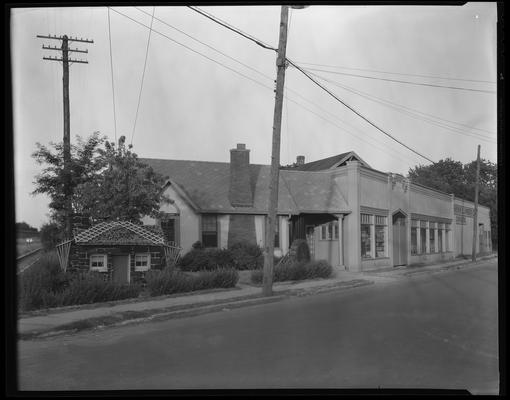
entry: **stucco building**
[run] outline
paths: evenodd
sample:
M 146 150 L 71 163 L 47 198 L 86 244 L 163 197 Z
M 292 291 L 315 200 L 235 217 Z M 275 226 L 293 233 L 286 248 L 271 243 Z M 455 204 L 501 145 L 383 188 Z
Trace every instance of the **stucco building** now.
M 474 204 L 445 193 L 413 183 L 401 175 L 377 171 L 352 151 L 309 163 L 299 156 L 295 167 L 280 170 L 277 214 L 278 218 L 275 246 L 277 255 L 285 255 L 294 239 L 307 239 L 313 257 L 356 271 L 451 259 L 460 254 L 471 255 Z M 237 241 L 246 240 L 264 246 L 266 217 L 268 209 L 270 166 L 249 163 L 249 151 L 244 144 L 238 144 L 236 148 L 230 150 L 230 163 L 177 160 L 143 159 L 151 167 L 168 178 L 165 190 L 172 202 L 161 207 L 166 216 L 157 222 L 146 217 L 143 223 L 160 225 L 166 233 L 166 240 L 176 242 L 186 253 L 197 240 L 209 247 L 227 247 Z M 478 206 L 477 252 L 490 252 L 491 246 L 489 208 Z

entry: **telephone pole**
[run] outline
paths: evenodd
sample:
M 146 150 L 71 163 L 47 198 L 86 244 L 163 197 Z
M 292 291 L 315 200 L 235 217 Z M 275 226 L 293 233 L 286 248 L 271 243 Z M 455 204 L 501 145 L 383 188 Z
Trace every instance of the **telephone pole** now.
M 478 223 L 477 219 L 478 213 L 478 198 L 479 186 L 480 164 L 480 145 L 478 145 L 477 154 L 477 163 L 476 172 L 475 191 L 474 209 L 473 222 L 473 230 L 472 253 L 472 261 L 476 261 L 476 246 L 478 231 Z
M 268 296 L 272 295 L 273 272 L 274 266 L 274 246 L 275 228 L 278 199 L 278 188 L 280 157 L 280 148 L 281 122 L 283 102 L 283 93 L 285 76 L 286 58 L 287 27 L 288 21 L 288 6 L 281 6 L 281 15 L 278 54 L 276 62 L 277 69 L 276 90 L 274 113 L 272 143 L 272 148 L 271 169 L 270 176 L 268 214 L 266 223 L 265 254 L 263 274 L 263 295 Z
M 37 35 L 38 38 L 57 40 L 62 42 L 61 47 L 53 46 L 47 46 L 43 45 L 42 48 L 46 50 L 61 51 L 61 57 L 42 57 L 46 60 L 62 62 L 63 68 L 63 122 L 64 130 L 63 135 L 64 179 L 65 217 L 65 237 L 69 239 L 72 235 L 72 194 L 70 164 L 71 159 L 70 144 L 70 120 L 69 85 L 69 63 L 83 63 L 87 65 L 88 61 L 69 58 L 69 52 L 84 53 L 88 53 L 88 50 L 82 50 L 77 48 L 73 49 L 69 48 L 69 42 L 75 42 L 94 43 L 93 40 L 69 37 L 66 35 L 61 36 L 51 35 Z

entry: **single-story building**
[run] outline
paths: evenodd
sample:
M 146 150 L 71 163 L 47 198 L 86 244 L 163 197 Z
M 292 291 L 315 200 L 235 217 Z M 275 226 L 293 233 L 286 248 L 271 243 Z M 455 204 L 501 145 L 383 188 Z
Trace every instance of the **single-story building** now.
M 73 217 L 73 238 L 57 245 L 57 253 L 62 268 L 72 273 L 80 273 L 92 271 L 102 273 L 105 279 L 121 283 L 140 282 L 145 278 L 145 273 L 151 269 L 161 269 L 171 263 L 176 262 L 181 249 L 172 242 L 167 240 L 167 233 L 162 229 L 161 224 L 150 226 L 139 225 L 128 221 L 118 221 L 102 222 L 92 225 L 89 217 L 76 213 Z
M 358 271 L 451 259 L 460 254 L 470 255 L 473 229 L 473 203 L 412 182 L 401 175 L 377 171 L 352 151 L 305 164 L 303 156 L 298 156 L 295 168 L 280 169 L 277 216 L 278 220 L 275 238 L 275 255 L 285 255 L 294 239 L 307 239 L 313 259 L 324 259 L 349 270 Z M 165 191 L 171 202 L 160 207 L 165 219 L 155 220 L 147 217 L 142 220 L 146 224 L 156 224 L 170 232 L 169 238 L 187 253 L 198 240 L 208 247 L 225 248 L 237 241 L 246 240 L 264 247 L 266 217 L 268 209 L 270 166 L 249 163 L 249 151 L 244 144 L 238 144 L 236 148 L 230 150 L 230 163 L 180 160 L 141 159 L 155 170 L 168 178 Z M 478 206 L 478 219 L 477 252 L 490 252 L 491 246 L 489 208 Z

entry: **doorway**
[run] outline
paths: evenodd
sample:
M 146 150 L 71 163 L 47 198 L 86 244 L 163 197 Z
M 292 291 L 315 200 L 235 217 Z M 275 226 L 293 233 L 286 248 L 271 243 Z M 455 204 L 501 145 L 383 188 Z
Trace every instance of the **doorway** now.
M 403 213 L 399 211 L 393 215 L 393 266 L 407 265 L 407 236 L 406 217 Z
M 130 274 L 129 255 L 113 255 L 113 281 L 117 283 L 130 283 Z

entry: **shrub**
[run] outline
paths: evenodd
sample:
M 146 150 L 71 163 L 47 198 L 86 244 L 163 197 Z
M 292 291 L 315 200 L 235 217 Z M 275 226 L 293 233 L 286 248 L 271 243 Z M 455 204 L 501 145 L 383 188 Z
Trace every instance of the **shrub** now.
M 146 276 L 147 286 L 151 296 L 157 296 L 166 294 L 181 293 L 214 288 L 226 288 L 233 287 L 237 284 L 238 278 L 238 272 L 232 269 L 218 269 L 214 271 L 201 271 L 195 275 L 191 275 L 187 273 L 175 270 L 166 269 L 162 271 L 156 270 L 149 271 Z
M 226 249 L 192 249 L 181 258 L 178 264 L 181 270 L 186 271 L 210 271 L 225 268 L 233 268 L 235 264 L 230 250 Z
M 297 239 L 295 240 L 294 240 L 291 246 L 291 253 L 298 262 L 307 262 L 311 260 L 310 254 L 310 250 L 307 241 L 303 239 Z
M 35 264 L 27 270 L 18 276 L 18 307 L 22 310 L 29 310 L 52 307 L 56 306 L 58 302 L 54 294 L 63 291 L 69 283 L 69 275 L 64 273 L 59 266 L 58 259 L 56 253 L 54 252 L 45 252 Z
M 36 264 L 19 276 L 18 286 L 19 310 L 25 311 L 62 306 L 85 304 L 98 302 L 119 300 L 129 298 L 138 297 L 141 291 L 141 286 L 134 284 L 120 284 L 104 280 L 100 273 L 88 273 L 77 275 L 63 272 L 60 268 L 55 252 L 49 252 L 44 254 Z
M 235 270 L 247 270 L 262 269 L 264 262 L 264 258 L 262 249 L 258 245 L 247 242 L 237 242 L 232 245 L 229 249 L 231 253 L 233 260 Z
M 75 277 L 70 281 L 69 285 L 59 296 L 59 301 L 61 306 L 85 304 L 100 302 L 112 301 L 138 297 L 142 289 L 140 285 L 134 284 L 121 284 L 110 281 L 105 281 L 103 277 L 98 273 L 85 273 Z
M 319 278 L 327 278 L 331 276 L 332 268 L 328 262 L 324 260 L 317 261 L 312 261 L 307 263 L 303 262 L 295 262 L 287 264 L 276 265 L 273 272 L 273 282 L 288 281 L 294 281 Z M 251 279 L 253 283 L 258 284 L 262 283 L 263 277 L 263 270 L 254 270 L 251 275 Z

